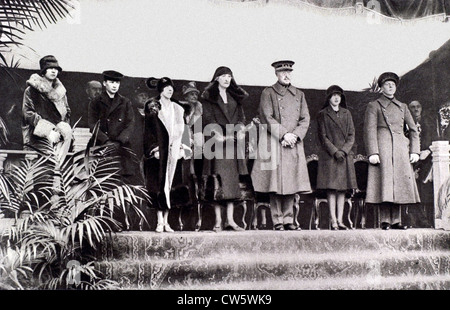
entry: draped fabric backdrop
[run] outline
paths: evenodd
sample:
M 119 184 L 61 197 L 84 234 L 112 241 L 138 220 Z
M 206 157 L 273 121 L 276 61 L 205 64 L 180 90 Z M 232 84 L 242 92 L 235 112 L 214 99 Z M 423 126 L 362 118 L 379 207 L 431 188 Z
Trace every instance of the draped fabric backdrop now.
M 307 7 L 319 9 L 329 9 L 330 12 L 337 13 L 338 11 L 350 13 L 361 13 L 365 11 L 382 14 L 387 19 L 401 21 L 432 17 L 437 18 L 443 21 L 447 21 L 450 13 L 450 1 L 446 0 L 209 0 L 218 4 L 231 5 L 234 3 L 238 4 L 261 5 L 266 5 L 270 3 L 279 3 L 300 6 L 304 8 Z

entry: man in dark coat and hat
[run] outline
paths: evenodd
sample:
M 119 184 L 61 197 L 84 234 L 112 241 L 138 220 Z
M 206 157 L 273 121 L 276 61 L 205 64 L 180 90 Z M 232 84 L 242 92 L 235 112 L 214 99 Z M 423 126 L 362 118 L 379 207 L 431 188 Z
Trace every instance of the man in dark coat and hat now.
M 366 203 L 379 205 L 381 224 L 382 229 L 407 229 L 401 222 L 401 205 L 419 203 L 420 199 L 412 165 L 419 160 L 420 148 L 419 134 L 415 123 L 407 105 L 401 102 L 394 97 L 399 80 L 397 74 L 390 72 L 386 72 L 380 75 L 378 82 L 383 94 L 377 100 L 370 102 L 366 108 L 364 126 L 364 137 L 369 164 Z M 408 137 L 405 136 L 405 128 L 408 128 Z
M 95 98 L 89 103 L 88 114 L 88 124 L 91 132 L 93 132 L 95 126 L 99 122 L 98 133 L 92 137 L 95 141 L 94 145 L 110 146 L 116 150 L 121 162 L 120 173 L 124 178 L 128 178 L 134 174 L 133 168 L 137 165 L 133 164 L 134 157 L 130 151 L 130 141 L 133 134 L 135 118 L 131 101 L 127 98 L 119 94 L 118 92 L 123 75 L 116 71 L 110 70 L 103 72 L 103 85 L 105 89 L 100 95 Z

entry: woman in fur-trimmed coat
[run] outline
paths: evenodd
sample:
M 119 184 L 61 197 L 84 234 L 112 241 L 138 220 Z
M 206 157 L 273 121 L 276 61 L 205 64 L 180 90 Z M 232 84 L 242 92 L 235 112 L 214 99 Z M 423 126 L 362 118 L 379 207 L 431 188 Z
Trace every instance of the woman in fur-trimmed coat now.
M 57 77 L 62 70 L 54 56 L 49 55 L 44 57 L 40 61 L 40 65 L 41 69 L 39 74 L 32 74 L 27 82 L 28 86 L 24 92 L 23 105 L 22 109 L 23 113 L 22 124 L 24 145 L 33 148 L 39 148 L 39 143 L 44 139 L 48 140 L 51 146 L 55 146 L 60 160 L 63 160 L 69 149 L 72 138 L 72 130 L 70 124 L 70 109 L 68 105 L 65 87 Z
M 191 195 L 187 179 L 191 176 L 183 175 L 183 171 L 182 159 L 189 159 L 192 154 L 189 141 L 183 141 L 189 137 L 185 132 L 186 128 L 184 120 L 184 109 L 178 103 L 171 99 L 174 91 L 174 84 L 169 78 L 165 77 L 158 80 L 157 85 L 157 89 L 160 95 L 152 99 L 145 104 L 144 143 L 144 168 L 147 190 L 154 200 L 154 205 L 157 209 L 157 223 L 156 232 L 174 232 L 168 222 L 169 211 L 173 204 L 186 204 Z M 147 84 L 150 84 L 149 79 Z
M 248 97 L 248 93 L 236 84 L 231 70 L 226 67 L 218 67 L 215 72 L 210 84 L 205 89 L 201 97 L 203 108 L 203 115 L 202 124 L 205 136 L 203 170 L 203 177 L 214 175 L 220 177 L 221 185 L 221 189 L 215 189 L 221 192 L 220 198 L 216 197 L 210 201 L 215 207 L 215 224 L 214 231 L 222 231 L 221 205 L 226 203 L 227 209 L 227 220 L 223 228 L 238 231 L 245 230 L 236 224 L 233 218 L 234 206 L 234 202 L 242 197 L 239 181 L 241 176 L 248 174 L 244 153 L 246 151 L 242 149 L 245 129 L 245 117 L 241 101 Z M 229 146 L 233 146 L 235 150 L 228 150 Z M 240 128 L 237 132 L 233 129 Z M 208 153 L 214 157 L 208 156 Z

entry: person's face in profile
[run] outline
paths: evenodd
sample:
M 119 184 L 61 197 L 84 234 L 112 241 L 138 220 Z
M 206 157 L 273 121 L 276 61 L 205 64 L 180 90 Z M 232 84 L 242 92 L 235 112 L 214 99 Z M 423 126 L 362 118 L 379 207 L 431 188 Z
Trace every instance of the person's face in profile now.
M 409 104 L 409 108 L 411 112 L 412 115 L 415 119 L 420 118 L 422 110 L 422 106 L 421 105 L 418 101 L 414 101 Z
M 174 91 L 173 87 L 169 85 L 169 86 L 164 87 L 164 88 L 161 94 L 161 97 L 163 97 L 167 99 L 170 99 L 172 96 L 174 92 Z

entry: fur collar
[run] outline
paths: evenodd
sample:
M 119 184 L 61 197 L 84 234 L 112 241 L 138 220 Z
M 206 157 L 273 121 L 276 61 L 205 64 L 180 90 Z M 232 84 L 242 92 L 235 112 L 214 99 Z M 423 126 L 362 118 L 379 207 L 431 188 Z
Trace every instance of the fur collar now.
M 62 99 L 66 94 L 66 90 L 64 86 L 57 77 L 53 83 L 53 84 L 43 77 L 35 73 L 31 75 L 29 80 L 26 82 L 27 84 L 46 96 L 50 100 L 54 102 Z
M 154 113 L 158 114 L 161 109 L 161 105 L 159 96 L 149 99 L 145 104 L 145 108 L 144 108 L 146 113 Z M 184 105 L 178 101 L 173 99 L 170 99 L 171 101 L 181 108 L 185 109 Z
M 219 100 L 219 94 L 218 83 L 215 81 L 207 85 L 201 96 L 201 98 L 213 103 L 217 103 Z M 234 83 L 233 82 L 227 90 L 227 93 L 233 97 L 239 105 L 242 101 L 243 100 L 249 96 L 249 94 L 241 87 Z

